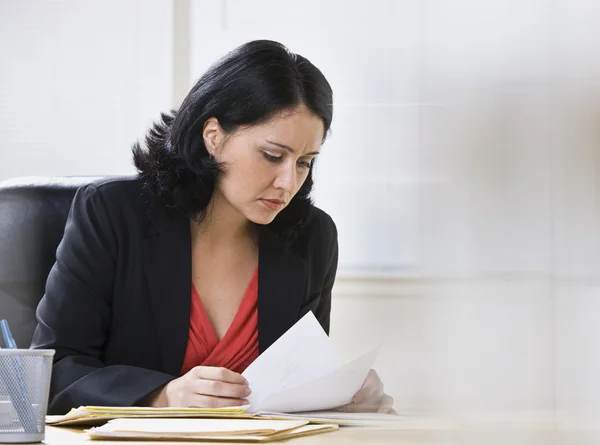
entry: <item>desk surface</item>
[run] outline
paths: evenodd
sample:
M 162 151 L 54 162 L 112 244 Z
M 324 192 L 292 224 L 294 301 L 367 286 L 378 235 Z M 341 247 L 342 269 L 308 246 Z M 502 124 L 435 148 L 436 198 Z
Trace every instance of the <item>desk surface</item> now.
M 374 428 L 352 427 L 342 428 L 338 431 L 273 443 L 296 445 L 434 445 L 551 445 L 597 445 L 600 441 L 600 413 L 592 419 L 582 423 L 576 418 L 567 422 L 559 421 L 553 416 L 546 416 L 539 418 L 483 419 L 454 419 L 450 420 L 430 419 L 407 419 L 397 428 Z M 46 426 L 46 445 L 182 445 L 189 443 L 223 444 L 225 442 L 109 441 L 90 441 L 82 429 Z

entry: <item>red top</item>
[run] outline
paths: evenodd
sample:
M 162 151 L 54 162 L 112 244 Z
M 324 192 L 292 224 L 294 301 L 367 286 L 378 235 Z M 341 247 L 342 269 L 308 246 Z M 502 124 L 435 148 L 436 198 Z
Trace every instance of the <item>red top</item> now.
M 216 333 L 194 285 L 192 284 L 191 310 L 188 342 L 181 372 L 182 376 L 196 366 L 201 366 L 223 367 L 241 374 L 259 355 L 258 334 L 258 267 L 246 290 L 237 313 L 223 338 L 219 341 Z

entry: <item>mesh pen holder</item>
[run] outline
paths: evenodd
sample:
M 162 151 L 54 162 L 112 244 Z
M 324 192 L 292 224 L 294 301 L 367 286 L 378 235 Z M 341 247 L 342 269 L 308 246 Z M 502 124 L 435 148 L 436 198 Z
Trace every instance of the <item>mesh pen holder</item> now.
M 0 443 L 23 443 L 40 442 L 44 440 L 45 424 L 54 350 L 6 349 L 0 349 Z

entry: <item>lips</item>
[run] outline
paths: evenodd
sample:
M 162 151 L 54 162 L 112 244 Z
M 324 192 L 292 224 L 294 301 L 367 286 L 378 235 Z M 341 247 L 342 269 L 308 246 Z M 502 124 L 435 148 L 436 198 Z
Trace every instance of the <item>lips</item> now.
M 285 205 L 285 202 L 280 200 L 262 199 L 261 200 L 261 201 L 264 205 L 273 210 L 277 210 L 281 208 Z

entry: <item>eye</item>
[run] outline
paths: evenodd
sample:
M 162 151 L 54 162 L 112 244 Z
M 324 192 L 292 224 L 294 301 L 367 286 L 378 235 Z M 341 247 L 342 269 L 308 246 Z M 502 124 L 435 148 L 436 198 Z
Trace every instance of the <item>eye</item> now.
M 275 156 L 265 151 L 262 151 L 263 157 L 268 161 L 272 163 L 276 163 L 282 160 L 282 156 Z
M 311 161 L 299 161 L 298 164 L 300 167 L 308 169 L 311 167 Z

